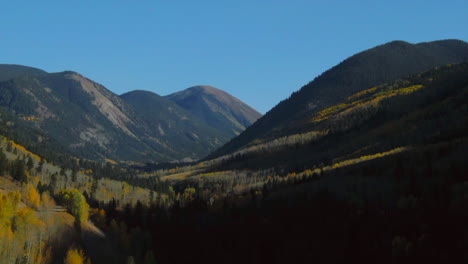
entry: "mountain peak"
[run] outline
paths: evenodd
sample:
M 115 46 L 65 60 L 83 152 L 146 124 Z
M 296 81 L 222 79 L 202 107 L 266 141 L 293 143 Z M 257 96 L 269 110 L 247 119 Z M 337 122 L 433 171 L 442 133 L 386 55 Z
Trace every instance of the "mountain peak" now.
M 387 43 L 383 44 L 383 46 L 387 45 L 394 46 L 407 46 L 414 45 L 410 43 L 402 40 L 394 40 L 392 41 L 391 41 Z
M 120 95 L 120 97 L 137 97 L 154 96 L 152 97 L 156 96 L 160 97 L 161 96 L 151 91 L 143 90 L 132 90 L 134 91 L 127 92 L 123 94 Z
M 195 94 L 200 95 L 205 94 L 209 94 L 217 96 L 222 95 L 227 95 L 231 97 L 235 98 L 224 91 L 222 90 L 209 85 L 197 85 L 190 87 L 181 91 L 168 95 L 168 97 L 172 97 L 176 96 L 176 95 L 180 97 L 184 96 L 184 97 L 193 95 Z
M 26 66 L 14 64 L 0 64 L 0 81 L 4 81 L 21 76 L 27 75 L 31 75 L 35 76 L 38 75 L 47 74 L 47 72 L 37 68 Z
M 198 85 L 185 89 L 189 91 L 208 93 L 206 94 L 212 94 L 214 95 L 222 93 L 224 94 L 228 94 L 228 93 L 222 90 L 212 86 L 208 85 Z M 230 96 L 232 96 L 231 94 Z
M 187 90 L 193 90 L 208 91 L 212 91 L 217 90 L 215 91 L 220 91 L 220 89 L 214 87 L 209 85 L 197 85 L 187 88 Z
M 257 120 L 261 115 L 261 114 L 235 97 L 220 89 L 207 85 L 198 85 L 186 89 L 182 91 L 171 94 L 166 97 L 183 108 L 188 110 L 206 122 L 233 135 L 237 135 L 247 127 Z

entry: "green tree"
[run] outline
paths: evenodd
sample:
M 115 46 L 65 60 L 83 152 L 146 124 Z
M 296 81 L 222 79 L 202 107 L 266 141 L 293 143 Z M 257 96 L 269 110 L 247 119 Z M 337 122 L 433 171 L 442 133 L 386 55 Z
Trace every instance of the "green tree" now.
M 39 163 L 37 168 L 37 172 L 40 172 L 38 173 L 42 172 L 43 167 L 44 163 L 44 159 L 42 157 Z
M 15 179 L 21 182 L 27 182 L 26 167 L 23 161 L 19 159 L 16 159 L 13 163 L 11 167 L 11 176 Z
M 81 192 L 75 189 L 68 189 L 60 192 L 59 195 L 59 200 L 65 207 L 75 218 L 78 223 L 83 223 L 87 221 L 89 213 L 89 206 L 85 198 Z
M 51 180 L 49 184 L 50 188 L 51 193 L 52 192 L 55 192 L 55 190 L 57 186 L 57 174 L 55 173 L 51 175 Z
M 6 150 L 8 151 L 6 152 L 11 152 L 12 150 L 12 143 L 10 142 L 8 142 Z
M 5 154 L 4 155 L 3 149 L 0 148 L 0 175 L 4 174 L 7 169 L 8 161 Z
M 76 182 L 77 180 L 77 173 L 76 169 L 73 168 L 71 172 L 71 178 L 72 182 Z
M 32 169 L 34 165 L 33 161 L 31 157 L 29 157 L 26 165 L 29 172 L 30 170 L 31 172 L 31 168 Z

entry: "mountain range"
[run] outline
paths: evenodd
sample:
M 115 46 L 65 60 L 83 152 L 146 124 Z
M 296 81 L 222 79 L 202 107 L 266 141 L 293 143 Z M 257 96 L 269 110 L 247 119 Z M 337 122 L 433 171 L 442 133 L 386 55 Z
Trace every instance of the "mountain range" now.
M 68 71 L 56 73 L 50 73 L 34 68 L 17 65 L 0 65 L 0 106 L 3 110 L 17 117 L 17 122 L 22 122 L 25 126 L 41 132 L 56 143 L 61 145 L 71 153 L 80 157 L 99 160 L 154 162 L 198 159 L 206 155 L 232 138 L 261 116 L 258 112 L 227 93 L 209 86 L 199 86 L 165 97 L 146 91 L 134 91 L 118 96 L 103 86 L 75 72 Z M 183 101 L 184 96 L 192 91 L 198 92 L 190 95 L 193 101 L 188 104 Z
M 375 47 L 352 56 L 322 74 L 283 101 L 263 116 L 237 99 L 219 89 L 205 85 L 197 86 L 166 96 L 147 91 L 138 90 L 119 95 L 75 72 L 48 73 L 39 69 L 15 65 L 0 65 L 0 259 L 16 262 L 53 263 L 89 263 L 220 263 L 301 263 L 305 260 L 321 263 L 467 263 L 468 179 L 467 153 L 468 143 L 468 43 L 456 40 L 445 40 L 418 44 L 396 41 Z M 203 158 L 196 162 L 165 162 Z
M 42 135 L 35 141 L 58 146 L 79 157 L 97 160 L 144 162 L 164 162 L 182 160 L 212 159 L 287 136 L 313 131 L 316 125 L 312 120 L 316 114 L 344 100 L 348 97 L 370 88 L 452 63 L 459 63 L 468 60 L 468 43 L 458 40 L 443 40 L 416 44 L 399 41 L 393 41 L 364 51 L 350 57 L 322 74 L 280 103 L 263 116 L 249 106 L 220 89 L 205 85 L 196 86 L 163 97 L 152 92 L 137 90 L 120 95 L 116 95 L 103 86 L 75 72 L 69 71 L 49 73 L 39 69 L 17 65 L 0 64 L 0 111 L 10 123 L 4 127 L 14 124 L 34 131 L 27 134 Z

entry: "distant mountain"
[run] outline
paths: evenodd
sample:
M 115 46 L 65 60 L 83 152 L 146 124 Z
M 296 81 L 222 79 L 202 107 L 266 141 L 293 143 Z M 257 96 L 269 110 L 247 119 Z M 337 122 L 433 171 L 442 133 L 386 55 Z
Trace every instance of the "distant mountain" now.
M 161 152 L 169 152 L 176 156 L 194 158 L 200 157 L 200 154 L 207 153 L 233 137 L 229 134 L 219 130 L 206 123 L 201 119 L 171 101 L 152 92 L 138 90 L 126 93 L 120 96 L 134 111 L 139 120 L 141 126 L 140 130 L 145 134 L 139 138 L 152 147 Z M 162 142 L 161 146 L 155 143 Z
M 261 117 L 261 114 L 238 99 L 227 93 L 226 92 L 211 86 L 202 85 L 200 86 L 195 86 L 179 92 L 168 95 L 166 98 L 174 102 L 183 108 L 187 110 L 210 125 L 218 129 L 231 136 L 236 136 Z
M 287 99 L 281 102 L 240 135 L 232 140 L 208 157 L 212 158 L 233 152 L 247 146 L 256 144 L 291 134 L 305 132 L 311 129 L 311 125 L 308 120 L 316 113 L 339 102 L 353 94 L 390 81 L 405 77 L 409 75 L 428 70 L 434 67 L 468 60 L 468 43 L 458 40 L 442 40 L 431 42 L 412 44 L 401 41 L 394 41 L 359 53 L 345 60 L 336 66 L 322 74 L 293 94 Z
M 102 86 L 74 72 L 63 72 L 59 73 L 46 73 L 38 75 L 22 75 L 0 83 L 0 106 L 9 111 L 19 118 L 28 122 L 30 126 L 36 128 L 63 145 L 73 153 L 86 158 L 99 159 L 107 158 L 124 160 L 144 157 L 144 153 L 151 153 L 151 149 L 140 142 L 134 130 L 138 125 L 133 121 L 137 119 L 130 108 L 117 96 Z
M 228 141 L 233 135 L 215 127 L 214 123 L 209 124 L 176 104 L 170 100 L 150 92 L 136 91 L 125 94 L 120 97 L 98 84 L 77 73 L 69 71 L 57 73 L 48 73 L 38 69 L 15 65 L 0 65 L 0 112 L 9 117 L 9 124 L 21 124 L 17 127 L 28 127 L 49 138 L 77 156 L 96 160 L 110 159 L 118 161 L 157 162 L 200 158 Z M 24 128 L 16 133 L 26 133 Z M 27 146 L 34 149 L 36 146 Z M 16 120 L 10 119 L 15 116 Z

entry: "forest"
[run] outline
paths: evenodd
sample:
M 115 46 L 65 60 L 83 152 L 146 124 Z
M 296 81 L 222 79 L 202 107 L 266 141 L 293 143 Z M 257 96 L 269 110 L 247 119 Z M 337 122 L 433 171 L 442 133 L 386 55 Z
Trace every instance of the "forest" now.
M 466 163 L 468 112 L 468 63 L 448 65 L 375 86 L 353 94 L 337 103 L 296 122 L 293 134 L 255 140 L 240 150 L 218 157 L 190 163 L 133 164 L 95 161 L 76 157 L 51 141 L 36 141 L 41 132 L 22 126 L 22 121 L 5 112 L 1 111 L 0 172 L 0 259 L 3 263 L 20 264 L 39 263 L 136 263 L 348 263 L 468 263 L 468 173 Z

